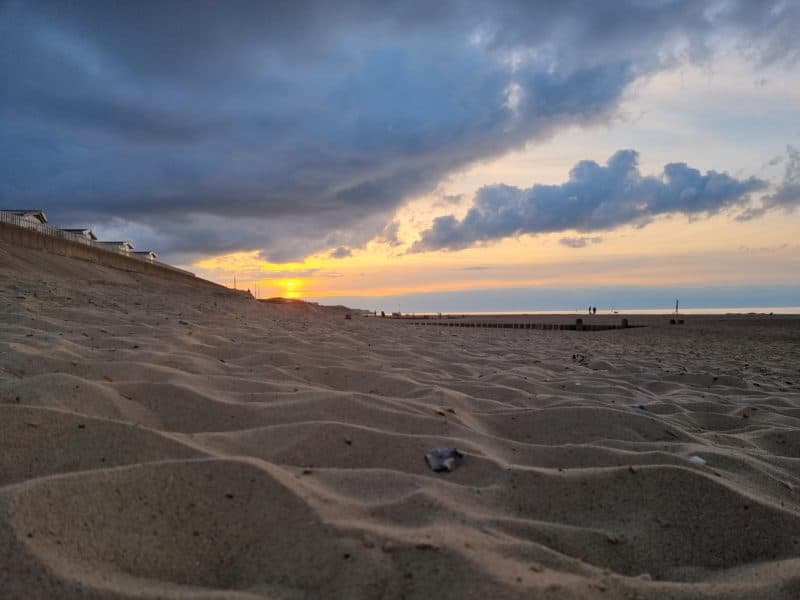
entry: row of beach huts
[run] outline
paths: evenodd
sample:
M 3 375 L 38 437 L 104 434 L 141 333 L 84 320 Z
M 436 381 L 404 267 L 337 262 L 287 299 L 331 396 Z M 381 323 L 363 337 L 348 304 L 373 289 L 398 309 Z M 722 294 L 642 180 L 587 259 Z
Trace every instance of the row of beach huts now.
M 45 211 L 38 209 L 0 209 L 0 222 L 6 222 L 11 224 L 36 230 L 52 235 L 57 234 L 62 237 L 91 245 L 96 245 L 118 253 L 151 262 L 155 262 L 158 257 L 153 250 L 136 251 L 133 243 L 129 241 L 111 241 L 99 240 L 91 228 L 56 228 L 49 224 Z

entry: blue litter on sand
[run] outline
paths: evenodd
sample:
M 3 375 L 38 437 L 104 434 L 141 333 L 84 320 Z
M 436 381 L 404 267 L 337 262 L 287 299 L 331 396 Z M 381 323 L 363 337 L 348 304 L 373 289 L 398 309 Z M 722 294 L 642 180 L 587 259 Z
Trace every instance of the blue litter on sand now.
M 647 410 L 647 407 L 643 404 L 639 404 L 634 406 L 634 408 L 636 408 L 640 410 L 645 411 Z
M 449 472 L 455 470 L 461 464 L 464 455 L 457 448 L 438 448 L 432 450 L 425 454 L 425 460 L 429 468 L 435 472 Z

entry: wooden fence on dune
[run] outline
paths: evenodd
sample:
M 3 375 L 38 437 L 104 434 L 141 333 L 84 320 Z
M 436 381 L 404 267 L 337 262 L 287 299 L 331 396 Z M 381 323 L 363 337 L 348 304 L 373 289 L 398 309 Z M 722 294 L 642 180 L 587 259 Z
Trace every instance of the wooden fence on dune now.
M 91 240 L 81 235 L 62 230 L 47 224 L 33 221 L 27 218 L 8 212 L 0 211 L 0 223 L 9 225 L 41 234 L 54 241 L 59 240 L 69 243 L 73 243 L 88 247 L 94 253 L 100 256 L 106 255 L 118 255 L 137 262 L 146 264 L 178 274 L 189 277 L 195 277 L 194 273 L 165 263 L 104 245 L 96 241 Z M 52 242 L 43 249 L 49 249 L 53 244 Z

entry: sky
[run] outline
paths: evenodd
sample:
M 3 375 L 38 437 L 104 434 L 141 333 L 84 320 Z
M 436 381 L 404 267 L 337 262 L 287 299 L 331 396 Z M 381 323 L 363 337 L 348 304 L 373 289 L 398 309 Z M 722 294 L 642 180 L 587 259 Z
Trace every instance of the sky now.
M 264 296 L 285 296 L 378 310 L 451 311 L 566 309 L 593 304 L 600 309 L 669 307 L 679 295 L 684 306 L 799 306 L 800 295 L 800 1 L 691 0 L 442 2 L 295 1 L 290 3 L 185 1 L 129 3 L 0 1 L 0 206 L 45 209 L 51 222 L 66 227 L 90 226 L 104 239 L 125 239 L 201 276 Z

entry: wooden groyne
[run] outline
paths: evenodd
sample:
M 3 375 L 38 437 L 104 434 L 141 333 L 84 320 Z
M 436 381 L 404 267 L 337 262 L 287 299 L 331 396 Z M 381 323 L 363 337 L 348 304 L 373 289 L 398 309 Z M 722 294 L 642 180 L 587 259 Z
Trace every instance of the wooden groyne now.
M 536 330 L 559 330 L 582 331 L 601 331 L 645 327 L 641 325 L 630 325 L 627 319 L 623 319 L 618 323 L 584 323 L 582 319 L 576 319 L 573 324 L 553 323 L 512 322 L 494 321 L 487 322 L 473 321 L 462 321 L 446 319 L 442 320 L 424 319 L 403 317 L 399 319 L 411 324 L 425 326 L 480 328 L 515 329 Z M 392 320 L 399 320 L 395 316 Z

